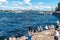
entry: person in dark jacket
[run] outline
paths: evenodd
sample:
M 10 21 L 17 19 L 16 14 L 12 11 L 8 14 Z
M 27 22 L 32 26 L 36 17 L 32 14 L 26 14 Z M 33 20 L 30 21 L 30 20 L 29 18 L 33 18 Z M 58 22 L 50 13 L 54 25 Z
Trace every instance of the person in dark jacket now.
M 56 31 L 59 27 L 59 24 L 57 24 L 55 28 Z
M 30 29 L 28 30 L 32 32 L 33 29 L 32 26 L 27 27 Z

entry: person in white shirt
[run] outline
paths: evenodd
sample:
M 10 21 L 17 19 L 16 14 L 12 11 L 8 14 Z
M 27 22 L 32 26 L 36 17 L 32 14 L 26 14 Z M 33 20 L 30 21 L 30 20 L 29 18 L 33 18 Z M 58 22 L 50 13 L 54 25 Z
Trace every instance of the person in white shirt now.
M 8 39 L 10 40 L 16 40 L 16 38 L 17 37 L 13 36 Z
M 46 24 L 45 29 L 48 30 L 48 26 Z
M 37 27 L 38 32 L 41 32 L 43 30 L 42 26 L 38 26 L 38 29 Z
M 53 24 L 52 23 L 49 27 L 49 29 L 55 29 Z
M 52 25 L 52 29 L 54 29 L 54 25 Z
M 6 40 L 7 40 L 7 38 L 3 39 Z
M 38 25 L 37 31 L 39 32 L 40 31 L 40 27 Z
M 19 36 L 17 39 L 18 40 L 20 40 Z
M 9 37 L 9 40 L 12 40 L 12 37 Z
M 13 37 L 13 40 L 16 40 L 16 37 Z
M 40 25 L 40 30 L 43 31 L 42 25 L 41 27 Z
M 58 40 L 59 33 L 58 30 L 55 30 L 54 35 L 54 40 Z

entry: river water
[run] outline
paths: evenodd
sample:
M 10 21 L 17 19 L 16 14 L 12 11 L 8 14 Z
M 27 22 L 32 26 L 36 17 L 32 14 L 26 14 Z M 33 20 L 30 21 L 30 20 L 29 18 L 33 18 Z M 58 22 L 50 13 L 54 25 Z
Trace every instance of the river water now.
M 21 35 L 25 35 L 27 33 L 29 25 L 30 27 L 31 25 L 34 29 L 38 27 L 36 26 L 40 26 L 41 25 L 44 29 L 45 25 L 55 24 L 53 25 L 55 25 L 57 20 L 59 20 L 58 17 L 54 16 L 56 15 L 48 14 L 43 13 L 45 14 L 43 14 L 39 12 L 27 12 L 17 13 L 7 12 L 9 13 L 5 12 L 0 12 L 0 36 L 4 36 L 8 37 L 12 35 L 17 35 L 18 31 L 20 34 Z

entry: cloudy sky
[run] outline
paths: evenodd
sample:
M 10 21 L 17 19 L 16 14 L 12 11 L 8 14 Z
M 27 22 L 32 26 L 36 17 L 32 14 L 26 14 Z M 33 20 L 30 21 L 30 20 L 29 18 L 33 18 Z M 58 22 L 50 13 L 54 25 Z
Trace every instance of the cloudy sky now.
M 55 8 L 57 5 L 59 1 L 60 3 L 60 0 L 0 0 L 0 11 L 1 9 L 4 10 L 12 10 L 10 9 L 15 10 L 21 10 L 26 9 L 27 10 L 31 9 L 36 10 L 51 10 Z

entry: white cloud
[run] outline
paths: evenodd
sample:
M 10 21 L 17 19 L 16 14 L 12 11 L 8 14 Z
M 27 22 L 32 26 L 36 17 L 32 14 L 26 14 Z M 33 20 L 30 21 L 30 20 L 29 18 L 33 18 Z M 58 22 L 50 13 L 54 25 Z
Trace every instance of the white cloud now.
M 7 7 L 3 5 L 0 7 L 4 8 Z
M 54 11 L 55 6 L 51 6 L 41 5 L 36 5 L 32 7 L 33 9 L 40 10 L 52 10 L 53 9 Z
M 6 0 L 0 0 L 0 5 L 3 5 L 8 3 L 8 1 Z
M 31 5 L 30 1 L 32 0 L 24 0 L 23 2 L 26 4 Z
M 9 7 L 5 5 L 1 5 L 0 8 L 0 10 L 5 10 L 9 9 Z
M 35 10 L 33 9 L 40 10 L 45 10 L 46 9 L 51 10 L 51 9 L 56 7 L 54 6 L 44 5 L 43 2 L 37 3 L 37 5 L 33 5 L 31 2 L 31 0 L 23 0 L 22 2 L 18 1 L 14 1 L 10 3 L 7 3 L 6 2 L 8 1 L 6 0 L 2 0 L 4 1 L 0 0 L 0 8 L 6 9 L 10 9 L 14 10 L 17 9 L 21 10 L 26 9 L 27 10 L 31 9 Z M 6 3 L 6 4 L 5 6 L 5 4 L 1 6 L 2 3 L 5 3 Z M 26 6 L 26 4 L 27 4 L 27 5 Z
M 47 8 L 50 9 L 52 7 L 50 6 L 43 6 L 43 8 Z
M 37 4 L 39 4 L 40 5 L 44 3 L 41 2 Z
M 22 10 L 27 9 L 25 7 L 19 6 L 12 6 L 11 9 L 14 10 Z
M 0 4 L 2 4 L 1 2 Z
M 56 7 L 57 6 L 53 6 L 51 7 L 55 9 Z
M 34 6 L 33 9 L 39 9 L 39 6 Z
M 16 1 L 18 2 L 14 1 L 9 5 L 15 6 L 19 6 L 23 5 L 23 2 Z
M 8 10 L 6 9 L 11 10 L 11 9 L 14 10 L 18 10 L 16 9 L 20 10 L 27 9 L 21 5 L 24 5 L 23 2 L 18 1 L 14 1 L 10 3 L 9 2 L 7 3 L 0 3 L 0 9 L 1 9 L 5 10 L 3 9 Z
M 7 0 L 0 0 L 0 3 L 5 2 L 7 2 Z
M 14 1 L 11 3 L 16 4 L 23 4 L 23 2 L 18 1 Z

